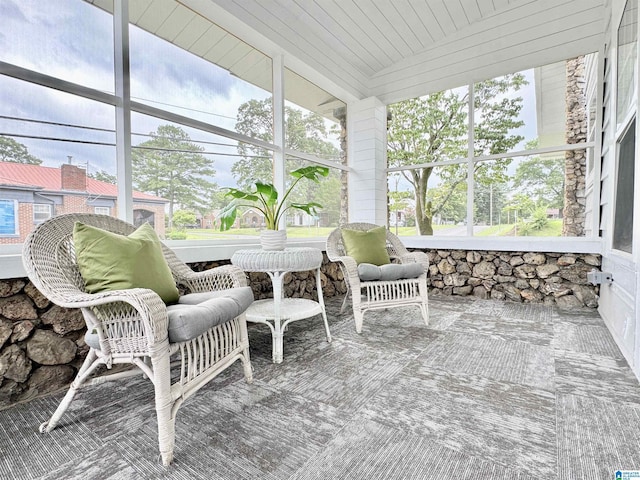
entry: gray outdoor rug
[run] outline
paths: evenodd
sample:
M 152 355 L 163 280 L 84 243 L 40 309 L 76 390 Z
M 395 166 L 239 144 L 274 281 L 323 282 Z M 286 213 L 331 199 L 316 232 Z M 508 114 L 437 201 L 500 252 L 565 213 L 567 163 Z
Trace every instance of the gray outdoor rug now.
M 57 429 L 48 434 L 38 434 L 38 426 L 54 411 L 63 393 L 0 411 L 0 479 L 289 479 L 294 480 L 363 479 L 612 480 L 616 470 L 640 470 L 640 386 L 596 312 L 588 310 L 565 312 L 547 306 L 431 296 L 429 326 L 424 325 L 417 307 L 366 313 L 362 335 L 355 332 L 352 313 L 338 314 L 341 298 L 330 298 L 327 303 L 333 343 L 326 343 L 320 316 L 294 323 L 285 334 L 284 363 L 272 364 L 270 331 L 262 325 L 250 325 L 249 332 L 255 381 L 246 385 L 239 362 L 186 402 L 177 415 L 175 463 L 167 469 L 159 463 L 152 384 L 143 378 L 97 386 L 79 393 Z

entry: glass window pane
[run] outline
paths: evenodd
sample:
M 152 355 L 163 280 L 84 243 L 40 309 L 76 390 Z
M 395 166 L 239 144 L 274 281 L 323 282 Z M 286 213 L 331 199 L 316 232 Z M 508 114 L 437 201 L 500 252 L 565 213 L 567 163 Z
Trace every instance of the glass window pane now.
M 317 156 L 324 160 L 340 163 L 342 159 L 340 145 L 342 127 L 346 122 L 346 104 L 324 90 L 289 69 L 285 69 L 285 129 L 286 147 L 301 152 Z
M 52 204 L 33 204 L 33 218 L 34 222 L 39 223 L 51 218 L 52 214 Z
M 636 94 L 637 76 L 637 13 L 638 4 L 637 0 L 627 0 L 621 21 L 618 31 L 617 74 L 617 124 L 618 128 L 622 125 L 630 111 Z
M 390 167 L 425 164 L 464 159 L 468 153 L 468 89 L 465 87 L 436 93 L 390 105 L 388 109 L 390 117 L 388 125 L 388 163 Z M 466 215 L 466 163 L 447 166 L 428 166 L 389 175 L 390 204 L 389 210 L 394 212 L 397 222 L 404 223 L 405 230 L 399 229 L 399 234 L 416 235 L 467 234 L 463 225 Z M 408 191 L 411 198 L 405 198 Z M 391 202 L 401 202 L 396 205 Z
M 230 130 L 248 134 L 241 125 L 243 120 L 242 111 L 245 115 L 255 115 L 254 104 L 259 105 L 271 97 L 272 85 L 272 63 L 270 58 L 204 18 L 188 10 L 189 20 L 183 31 L 193 30 L 188 39 L 178 35 L 169 42 L 161 37 L 167 30 L 160 28 L 153 34 L 144 30 L 147 11 L 139 21 L 141 28 L 134 25 L 130 27 L 131 89 L 132 100 Z M 170 0 L 166 0 L 176 10 L 187 10 L 184 6 Z
M 20 240 L 16 241 L 12 238 L 20 234 L 19 213 L 19 207 L 18 200 L 4 198 L 9 195 L 5 192 L 0 192 L 0 244 L 19 243 Z
M 388 163 L 390 167 L 403 166 L 467 158 L 468 151 L 468 88 L 462 87 L 404 101 L 389 105 L 388 140 Z
M 587 106 L 587 93 L 591 92 L 593 114 L 595 114 L 595 84 L 597 80 L 596 69 L 592 67 L 597 64 L 597 53 L 538 67 L 480 82 L 475 84 L 474 133 L 474 151 L 476 156 L 491 155 L 535 148 L 541 148 L 587 141 L 586 133 L 589 123 L 589 110 Z
M 474 197 L 474 235 L 481 236 L 561 236 L 563 231 L 563 218 L 565 178 L 564 165 L 564 151 L 548 154 L 478 162 L 474 169 L 475 184 Z
M 566 168 L 567 162 L 574 158 L 584 159 L 590 149 L 564 151 L 496 160 L 477 162 L 474 167 L 475 184 L 474 189 L 474 236 L 584 236 L 584 208 L 581 202 L 584 198 L 584 184 L 577 183 L 571 172 L 567 175 Z
M 399 235 L 448 235 L 463 236 L 467 235 L 466 220 L 467 184 L 467 163 L 461 163 L 452 165 L 431 167 L 408 171 L 396 172 L 391 173 L 388 178 L 389 198 L 389 227 Z M 416 189 L 421 193 L 416 194 Z
M 328 236 L 331 230 L 338 226 L 341 209 L 346 207 L 342 202 L 343 195 L 341 195 L 342 183 L 341 171 L 330 167 L 328 177 L 321 177 L 319 183 L 304 179 L 296 184 L 289 197 L 290 202 L 302 204 L 316 203 L 322 206 L 316 208 L 318 213 L 310 215 L 300 210 L 294 209 L 287 211 L 287 237 Z M 286 172 L 313 165 L 313 163 L 293 157 L 287 157 L 285 164 Z M 292 176 L 286 175 L 287 189 L 294 180 Z
M 628 128 L 618 145 L 618 162 L 615 201 L 614 233 L 613 236 L 613 248 L 627 252 L 632 254 L 633 232 L 634 202 L 635 148 L 635 137 L 636 121 L 634 120 Z
M 85 86 L 112 93 L 114 92 L 114 57 L 113 22 L 112 15 L 84 1 L 78 0 L 3 0 L 0 4 L 0 18 L 2 18 L 2 33 L 0 37 L 0 61 L 5 62 Z M 106 5 L 112 4 L 111 0 L 100 2 Z
M 240 229 L 245 214 L 239 216 L 237 227 L 225 232 L 219 232 L 218 211 L 230 201 L 224 197 L 223 187 L 237 187 L 241 181 L 252 186 L 256 171 L 250 168 L 254 160 L 259 162 L 262 158 L 253 156 L 249 147 L 224 137 L 141 114 L 132 116 L 133 189 L 163 200 L 161 205 L 139 201 L 134 202 L 134 217 L 141 222 L 153 220 L 157 230 L 161 229 L 164 235 L 165 216 L 168 227 L 166 239 L 216 239 L 250 235 L 257 236 L 259 224 L 253 229 Z M 266 159 L 268 174 L 267 182 L 272 180 L 271 160 Z
M 52 215 L 76 212 L 93 212 L 94 206 L 109 206 L 116 215 L 117 188 L 115 184 L 116 163 L 115 142 L 115 116 L 114 107 L 63 92 L 7 77 L 0 76 L 0 90 L 12 92 L 11 110 L 0 119 L 0 142 L 2 146 L 0 158 L 0 176 L 4 185 L 0 187 L 0 198 L 14 199 L 18 201 L 20 212 L 19 237 L 12 238 L 11 243 L 21 243 L 33 228 L 34 218 L 37 222 L 45 219 L 42 208 L 50 206 Z

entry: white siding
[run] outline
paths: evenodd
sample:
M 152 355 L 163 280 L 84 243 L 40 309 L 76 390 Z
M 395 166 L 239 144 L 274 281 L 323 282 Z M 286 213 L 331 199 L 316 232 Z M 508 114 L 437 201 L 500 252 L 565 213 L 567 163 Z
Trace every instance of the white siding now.
M 614 218 L 613 214 L 616 186 L 616 123 L 615 114 L 616 110 L 615 73 L 617 27 L 625 0 L 613 0 L 606 29 L 607 47 L 605 54 L 607 61 L 607 67 L 604 73 L 605 89 L 603 103 L 605 115 L 603 119 L 603 138 L 600 181 L 601 189 L 600 205 L 601 209 L 600 228 L 603 239 L 603 260 L 601 270 L 613 273 L 613 284 L 601 286 L 599 304 L 599 311 L 622 352 L 638 378 L 640 378 L 640 321 L 638 314 L 640 303 L 637 299 L 640 286 L 640 276 L 638 266 L 638 247 L 640 243 L 638 238 L 634 238 L 634 256 L 611 250 Z M 636 159 L 640 145 L 636 140 Z M 636 205 L 638 205 L 638 191 L 636 186 Z M 636 220 L 639 212 L 635 212 Z M 638 175 L 636 170 L 636 184 Z
M 374 97 L 360 101 L 348 104 L 348 141 L 349 165 L 353 168 L 349 174 L 349 222 L 368 222 L 386 226 L 387 199 L 386 158 L 386 107 Z

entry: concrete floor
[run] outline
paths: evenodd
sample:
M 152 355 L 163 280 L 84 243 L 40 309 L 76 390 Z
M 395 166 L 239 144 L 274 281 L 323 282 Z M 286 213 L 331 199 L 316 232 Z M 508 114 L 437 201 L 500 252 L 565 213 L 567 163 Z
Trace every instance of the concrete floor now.
M 566 479 L 611 480 L 618 469 L 640 470 L 640 386 L 597 313 L 589 310 L 564 312 L 547 306 L 431 296 L 430 325 L 425 326 L 416 307 L 366 313 L 363 333 L 356 335 L 351 314 L 338 315 L 341 298 L 330 299 L 327 304 L 333 342 L 326 343 L 320 316 L 294 323 L 285 336 L 284 363 L 271 364 L 271 338 L 265 325 L 250 325 L 249 331 L 256 382 L 246 385 L 239 362 L 186 402 L 178 413 L 175 461 L 168 469 L 159 463 L 151 383 L 143 378 L 97 386 L 80 393 L 53 433 L 38 434 L 37 426 L 53 412 L 63 393 L 0 411 L 0 479 L 8 479 L 376 479 Z

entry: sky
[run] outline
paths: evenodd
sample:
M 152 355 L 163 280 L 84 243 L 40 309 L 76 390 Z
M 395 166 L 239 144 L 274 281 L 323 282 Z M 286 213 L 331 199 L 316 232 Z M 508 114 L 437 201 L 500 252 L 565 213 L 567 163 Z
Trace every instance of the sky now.
M 0 5 L 0 60 L 109 93 L 114 93 L 112 20 L 109 14 L 87 3 L 76 0 L 1 0 Z M 169 110 L 233 130 L 238 106 L 250 98 L 264 99 L 271 94 L 229 75 L 226 71 L 132 26 L 130 30 L 131 60 L 131 92 L 134 100 Z M 106 130 L 115 130 L 114 107 L 6 77 L 0 75 L 0 116 L 41 120 L 71 125 L 83 125 Z M 71 156 L 74 164 L 88 165 L 89 172 L 100 170 L 115 174 L 115 147 L 108 146 L 13 137 L 28 147 L 30 153 L 43 160 L 43 165 L 57 167 Z M 115 143 L 114 133 L 61 127 L 0 118 L 0 134 L 13 134 L 67 138 L 103 143 Z M 234 157 L 211 156 L 215 161 L 216 181 L 220 186 L 236 184 L 229 171 Z M 148 134 L 167 122 L 135 114 L 132 119 L 132 132 Z M 235 144 L 231 140 L 184 128 L 193 139 Z M 236 153 L 235 146 L 228 148 L 203 145 L 208 152 L 214 149 L 229 153 Z M 132 141 L 134 145 L 148 138 L 137 136 Z

